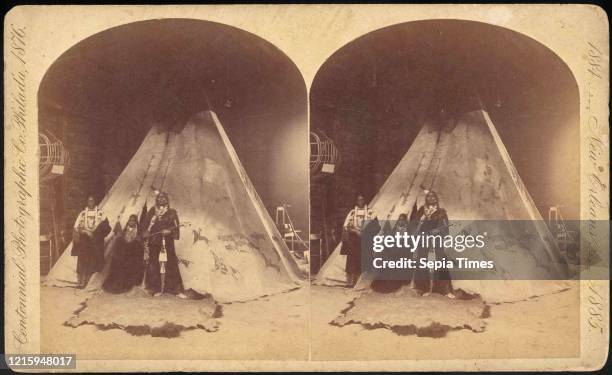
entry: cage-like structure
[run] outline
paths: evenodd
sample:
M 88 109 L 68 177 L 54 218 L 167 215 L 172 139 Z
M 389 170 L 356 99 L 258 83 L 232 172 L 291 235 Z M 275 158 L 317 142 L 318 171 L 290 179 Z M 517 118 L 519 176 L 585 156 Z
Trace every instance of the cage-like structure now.
M 310 131 L 310 171 L 311 175 L 317 175 L 323 173 L 332 173 L 337 167 L 339 163 L 339 153 L 333 141 L 321 130 Z M 331 170 L 326 169 L 331 166 Z
M 65 170 L 69 164 L 69 155 L 68 151 L 62 142 L 49 131 L 39 133 L 39 147 L 40 151 L 39 164 L 39 172 L 40 182 L 46 182 L 52 180 L 57 177 L 63 175 Z

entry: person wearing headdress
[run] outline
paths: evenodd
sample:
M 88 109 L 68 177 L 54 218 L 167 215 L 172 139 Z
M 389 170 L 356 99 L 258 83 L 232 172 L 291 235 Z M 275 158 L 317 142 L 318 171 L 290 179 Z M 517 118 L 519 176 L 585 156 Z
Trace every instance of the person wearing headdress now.
M 445 268 L 440 269 L 433 272 L 433 281 L 428 269 L 419 268 L 422 258 L 427 259 L 431 251 L 435 256 L 436 260 L 442 260 L 447 257 L 443 246 L 437 246 L 441 241 L 431 241 L 430 246 L 421 246 L 417 248 L 416 253 L 417 268 L 414 273 L 414 284 L 416 290 L 426 296 L 432 293 L 438 293 L 446 296 L 450 298 L 456 298 L 452 292 L 451 280 L 449 271 Z M 443 237 L 449 234 L 449 225 L 447 211 L 439 205 L 438 195 L 433 191 L 427 191 L 425 198 L 425 204 L 415 211 L 416 204 L 410 216 L 411 221 L 416 221 L 417 223 L 415 235 L 420 235 L 424 236 L 431 235 L 439 236 Z
M 145 253 L 144 257 L 146 266 L 145 284 L 147 289 L 153 292 L 155 297 L 165 293 L 174 294 L 181 298 L 186 298 L 179 269 L 178 260 L 175 249 L 175 242 L 180 236 L 180 228 L 178 215 L 176 211 L 170 207 L 168 196 L 165 192 L 158 192 L 155 205 L 148 211 L 143 224 L 144 231 L 143 236 L 145 243 Z
M 74 224 L 73 245 L 71 252 L 71 256 L 77 256 L 77 287 L 82 289 L 86 286 L 93 273 L 102 271 L 104 263 L 104 241 L 106 236 L 110 233 L 111 229 L 109 222 L 102 210 L 97 205 L 93 196 L 89 196 L 87 200 L 87 205 L 84 210 L 80 212 Z
M 116 238 L 114 251 L 112 256 L 110 272 L 103 285 L 104 290 L 111 293 L 123 293 L 128 291 L 142 282 L 144 272 L 143 249 L 143 243 L 138 228 L 138 219 L 137 215 L 131 215 L 123 230 L 120 226 L 116 228 L 115 234 Z
M 362 232 L 370 222 L 376 218 L 373 211 L 367 205 L 363 196 L 359 195 L 354 209 L 349 212 L 344 222 L 343 227 L 341 250 L 341 255 L 347 255 L 345 270 L 347 277 L 348 286 L 352 287 L 356 284 L 362 272 L 361 261 L 361 236 Z

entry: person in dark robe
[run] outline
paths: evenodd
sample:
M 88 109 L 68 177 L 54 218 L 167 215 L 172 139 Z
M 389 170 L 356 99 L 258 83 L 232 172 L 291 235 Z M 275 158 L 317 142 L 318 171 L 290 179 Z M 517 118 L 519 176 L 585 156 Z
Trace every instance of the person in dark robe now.
M 103 285 L 104 290 L 111 293 L 123 293 L 142 283 L 144 273 L 143 246 L 142 239 L 138 231 L 138 220 L 137 215 L 131 215 L 123 230 L 119 227 L 115 234 L 117 237 L 115 244 L 115 248 L 111 262 L 110 272 Z
M 371 283 L 371 288 L 377 292 L 386 293 L 393 291 L 400 291 L 404 285 L 410 285 L 412 278 L 413 269 L 408 269 L 401 276 L 397 271 L 391 278 L 384 270 L 379 273 Z M 391 228 L 391 221 L 385 221 L 382 234 L 386 236 L 395 236 L 398 232 L 401 236 L 404 233 L 410 234 L 410 224 L 407 214 L 401 213 Z M 404 247 L 399 247 L 395 245 L 388 247 L 378 255 L 384 261 L 395 261 L 404 257 L 412 258 L 413 254 Z
M 179 240 L 180 232 L 179 219 L 176 211 L 170 207 L 167 193 L 159 192 L 156 198 L 156 204 L 148 212 L 142 225 L 145 229 L 143 236 L 145 243 L 145 259 L 146 269 L 145 282 L 146 288 L 158 296 L 167 293 L 176 295 L 180 298 L 186 298 L 180 273 L 175 248 L 175 240 Z
M 423 258 L 427 260 L 431 251 L 435 255 L 435 260 L 442 260 L 447 257 L 443 246 L 438 246 L 440 241 L 431 241 L 430 246 L 422 246 L 416 249 L 416 257 L 417 267 L 414 273 L 414 286 L 417 291 L 425 296 L 431 293 L 438 293 L 446 296 L 450 298 L 456 298 L 452 292 L 451 278 L 448 269 L 444 268 L 434 271 L 432 276 L 429 269 L 419 267 Z M 448 216 L 446 210 L 440 207 L 437 194 L 432 191 L 426 192 L 425 204 L 416 210 L 416 203 L 410 218 L 411 221 L 416 223 L 415 235 L 420 235 L 424 236 L 431 235 L 439 236 L 443 237 L 449 234 L 449 227 Z
M 399 232 L 402 236 L 405 233 L 410 233 L 410 222 L 408 219 L 408 214 L 403 213 L 398 216 L 398 219 L 395 224 L 393 230 L 390 234 L 394 235 Z M 413 253 L 402 247 L 392 249 L 392 255 L 391 260 L 396 260 L 405 257 L 411 259 L 413 258 Z M 400 286 L 406 285 L 410 286 L 412 281 L 413 271 L 412 269 L 407 269 L 405 275 L 397 284 Z
M 353 287 L 357 282 L 362 272 L 361 261 L 361 234 L 368 222 L 375 219 L 373 211 L 366 205 L 364 196 L 359 195 L 354 209 L 350 211 L 345 220 L 343 227 L 341 250 L 341 255 L 347 255 L 345 270 L 347 277 L 347 283 L 349 287 Z
M 95 199 L 90 195 L 87 200 L 87 205 L 83 211 L 79 214 L 74 224 L 73 245 L 71 252 L 71 256 L 77 256 L 77 288 L 84 289 L 94 272 L 101 272 L 104 264 L 104 241 L 106 236 L 110 233 L 111 229 L 109 222 L 102 210 L 97 207 Z

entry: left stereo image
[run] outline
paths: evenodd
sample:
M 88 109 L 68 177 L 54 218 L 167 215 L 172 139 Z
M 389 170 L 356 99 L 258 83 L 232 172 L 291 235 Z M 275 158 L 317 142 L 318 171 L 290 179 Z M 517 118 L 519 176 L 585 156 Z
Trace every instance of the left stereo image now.
M 243 30 L 213 22 L 184 19 L 165 19 L 130 23 L 100 32 L 76 43 L 57 58 L 46 71 L 38 90 L 40 177 L 41 320 L 42 352 L 75 353 L 82 359 L 122 358 L 135 359 L 155 357 L 170 359 L 232 358 L 237 359 L 304 360 L 308 358 L 309 192 L 307 98 L 305 82 L 295 64 L 273 44 Z

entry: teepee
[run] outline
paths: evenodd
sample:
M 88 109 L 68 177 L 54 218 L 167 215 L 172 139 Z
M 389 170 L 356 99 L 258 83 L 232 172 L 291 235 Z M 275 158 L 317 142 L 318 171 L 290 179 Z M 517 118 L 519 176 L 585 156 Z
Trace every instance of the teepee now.
M 100 204 L 113 227 L 118 222 L 123 226 L 131 214 L 139 215 L 145 205 L 154 205 L 156 189 L 168 192 L 171 207 L 177 210 L 181 224 L 181 235 L 175 245 L 184 287 L 202 293 L 209 293 L 220 302 L 245 300 L 297 288 L 301 283 L 300 272 L 253 186 L 215 113 L 207 110 L 192 117 L 181 130 L 163 130 L 157 127 L 152 128 L 133 157 Z M 44 282 L 48 285 L 67 286 L 76 284 L 76 257 L 71 256 L 69 246 L 54 266 Z M 114 245 L 113 233 L 107 237 L 105 252 L 105 266 L 103 272 L 94 274 L 86 289 L 91 291 L 100 289 L 109 271 Z
M 465 231 L 473 233 L 484 220 L 497 220 L 499 224 L 487 235 L 496 240 L 490 241 L 481 251 L 467 251 L 459 255 L 472 260 L 493 260 L 496 266 L 494 272 L 488 273 L 490 280 L 453 280 L 454 288 L 481 295 L 487 301 L 513 301 L 562 289 L 567 286 L 567 282 L 557 281 L 566 277 L 565 263 L 554 240 L 518 174 L 487 112 L 483 110 L 476 110 L 463 115 L 460 119 L 443 124 L 425 123 L 411 146 L 369 205 L 380 220 L 396 220 L 401 213 L 409 214 L 417 199 L 419 205 L 423 204 L 424 190 L 434 190 L 438 194 L 441 206 L 447 209 L 450 221 L 461 221 L 459 226 L 450 226 L 451 234 Z M 346 258 L 337 248 L 320 270 L 314 283 L 326 285 L 345 285 L 346 279 L 344 268 Z M 366 288 L 374 276 L 364 273 L 355 288 Z M 453 257 L 455 251 L 447 251 L 447 256 Z

